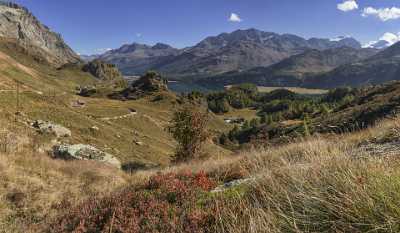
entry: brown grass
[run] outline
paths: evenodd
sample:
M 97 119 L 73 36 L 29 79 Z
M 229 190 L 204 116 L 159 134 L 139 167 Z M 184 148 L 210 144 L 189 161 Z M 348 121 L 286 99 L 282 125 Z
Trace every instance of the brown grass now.
M 316 136 L 283 146 L 252 150 L 243 152 L 232 158 L 222 158 L 213 160 L 180 165 L 163 170 L 162 172 L 177 172 L 184 170 L 205 171 L 216 180 L 223 181 L 248 177 L 256 178 L 256 182 L 228 190 L 214 197 L 215 204 L 218 210 L 217 232 L 352 232 L 400 232 L 400 159 L 396 156 L 372 156 L 359 148 L 359 144 L 369 142 L 372 147 L 375 142 L 384 143 L 389 140 L 398 140 L 398 134 L 400 127 L 400 118 L 392 120 L 385 120 L 379 123 L 374 127 L 358 132 L 339 135 Z M 155 171 L 140 172 L 141 177 L 155 175 Z
M 294 87 L 272 87 L 258 86 L 258 90 L 261 92 L 271 92 L 275 90 L 281 89 L 285 89 L 291 91 L 295 93 L 302 94 L 307 94 L 314 95 L 325 94 L 329 91 L 328 90 L 318 89 L 313 89 Z
M 105 166 L 89 162 L 67 162 L 58 160 L 54 160 L 45 155 L 29 153 L 18 154 L 0 155 L 0 228 L 0 232 L 35 232 L 35 225 L 44 223 L 60 211 L 54 207 L 64 200 L 78 203 L 94 195 L 98 196 L 105 195 L 126 184 L 127 180 L 126 175 L 121 172 Z
M 396 157 L 372 157 L 363 156 L 363 152 L 357 148 L 358 142 L 372 140 L 389 135 L 394 128 L 398 127 L 398 120 L 381 122 L 378 126 L 359 133 L 344 135 L 340 137 L 332 137 L 328 140 L 321 138 L 315 138 L 298 143 L 276 148 L 251 152 L 241 164 L 256 178 L 256 182 L 248 185 L 245 190 L 234 191 L 235 196 L 227 198 L 224 194 L 216 201 L 221 211 L 219 225 L 219 232 L 400 232 L 400 226 L 400 172 L 400 159 Z
M 93 162 L 69 162 L 53 160 L 46 155 L 34 153 L 27 150 L 18 153 L 0 155 L 0 232 L 40 232 L 39 226 L 47 225 L 53 219 L 62 215 L 65 211 L 56 207 L 64 201 L 78 205 L 92 197 L 100 198 L 105 196 L 109 197 L 126 187 L 138 187 L 148 182 L 150 178 L 161 174 L 176 173 L 183 171 L 199 172 L 204 171 L 212 179 L 220 183 L 237 179 L 251 177 L 255 178 L 256 182 L 243 185 L 209 197 L 218 210 L 217 217 L 216 232 L 379 232 L 400 232 L 400 160 L 396 157 L 368 157 L 357 146 L 362 142 L 384 142 L 390 139 L 397 140 L 396 134 L 400 128 L 400 119 L 380 121 L 375 127 L 358 132 L 340 135 L 315 136 L 286 145 L 246 151 L 230 156 L 223 155 L 209 160 L 186 163 L 171 167 L 137 172 L 129 175 L 117 170 Z

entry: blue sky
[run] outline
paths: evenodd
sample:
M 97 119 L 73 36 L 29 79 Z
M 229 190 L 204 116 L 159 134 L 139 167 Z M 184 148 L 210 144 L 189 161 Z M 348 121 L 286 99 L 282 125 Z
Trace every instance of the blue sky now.
M 331 38 L 342 35 L 352 36 L 364 43 L 379 39 L 385 33 L 390 32 L 392 40 L 400 39 L 400 0 L 247 0 L 102 0 L 14 0 L 27 7 L 45 24 L 55 31 L 61 33 L 66 42 L 78 53 L 87 54 L 92 54 L 108 48 L 119 48 L 122 44 L 135 42 L 151 44 L 162 42 L 180 48 L 193 45 L 208 36 L 240 29 L 253 28 L 280 33 L 291 33 L 307 38 L 314 37 Z

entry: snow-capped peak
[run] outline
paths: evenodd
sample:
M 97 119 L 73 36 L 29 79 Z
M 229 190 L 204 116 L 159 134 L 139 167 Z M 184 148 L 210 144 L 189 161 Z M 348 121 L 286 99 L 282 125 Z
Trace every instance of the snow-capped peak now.
M 337 36 L 339 37 L 328 39 L 332 42 L 337 42 L 341 41 L 345 39 L 352 38 L 349 36 Z
M 383 49 L 391 46 L 391 43 L 387 41 L 383 40 L 378 40 L 380 41 L 373 41 L 366 43 L 368 44 L 363 45 L 363 48 L 368 48 Z

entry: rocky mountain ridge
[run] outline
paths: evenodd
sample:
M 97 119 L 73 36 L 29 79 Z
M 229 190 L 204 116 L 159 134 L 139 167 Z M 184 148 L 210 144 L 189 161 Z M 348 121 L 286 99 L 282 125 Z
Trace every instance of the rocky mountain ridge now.
M 80 61 L 79 57 L 63 40 L 60 34 L 58 34 L 52 31 L 46 26 L 41 23 L 36 17 L 25 8 L 15 3 L 4 2 L 0 2 L 0 37 L 16 40 L 23 48 L 29 49 L 34 46 L 42 50 L 41 53 L 44 58 L 51 64 L 58 66 L 68 63 L 75 63 Z
M 144 73 L 148 70 L 156 70 L 173 78 L 192 77 L 200 77 L 218 74 L 230 71 L 248 69 L 261 66 L 268 66 L 274 64 L 294 55 L 300 54 L 307 50 L 312 49 L 323 50 L 342 47 L 345 46 L 360 49 L 362 44 L 352 38 L 345 37 L 336 40 L 312 38 L 308 40 L 298 36 L 289 34 L 279 34 L 270 32 L 266 32 L 255 29 L 249 29 L 245 30 L 238 30 L 231 33 L 223 33 L 219 35 L 208 37 L 192 47 L 181 49 L 176 49 L 168 45 L 160 44 L 153 46 L 143 45 L 135 43 L 117 48 L 98 57 L 110 63 L 116 64 L 122 71 L 125 75 L 140 75 Z
M 117 49 L 112 50 L 100 55 L 96 56 L 95 58 L 103 60 L 109 63 L 116 64 L 121 71 L 125 74 L 135 75 L 144 73 L 158 66 L 159 64 L 169 60 L 169 58 L 173 57 L 178 55 L 181 51 L 169 45 L 161 43 L 157 43 L 156 45 L 152 46 L 136 43 L 131 44 L 126 44 Z

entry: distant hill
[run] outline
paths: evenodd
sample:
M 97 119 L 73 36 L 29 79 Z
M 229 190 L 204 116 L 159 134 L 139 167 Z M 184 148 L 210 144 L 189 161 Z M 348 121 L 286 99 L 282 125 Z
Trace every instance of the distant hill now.
M 337 67 L 365 59 L 377 53 L 378 51 L 374 49 L 357 49 L 349 47 L 342 47 L 324 50 L 315 50 L 317 49 L 308 50 L 303 53 L 288 58 L 276 64 L 266 67 L 259 67 L 247 70 L 230 72 L 200 80 L 198 83 L 204 86 L 223 86 L 247 82 L 256 84 L 262 86 L 301 86 L 304 78 L 310 75 L 322 73 L 330 71 Z
M 146 45 L 142 44 L 134 43 L 132 44 L 127 44 L 117 49 L 109 51 L 101 55 L 94 57 L 110 63 L 116 64 L 121 71 L 125 74 L 130 75 L 139 75 L 144 73 L 159 66 L 165 62 L 169 61 L 170 58 L 175 56 L 181 53 L 180 50 L 174 48 L 170 46 L 165 44 L 159 43 L 153 46 Z M 93 58 L 87 57 L 91 60 Z
M 392 46 L 365 60 L 341 66 L 325 74 L 317 75 L 306 79 L 303 85 L 307 87 L 330 88 L 345 86 L 352 86 L 354 87 L 359 86 L 380 84 L 392 80 L 400 80 L 400 43 L 397 43 Z
M 92 55 L 86 55 L 82 54 L 80 55 L 79 55 L 81 60 L 86 61 L 84 62 L 89 62 L 99 58 L 100 55 L 96 54 Z
M 51 64 L 58 66 L 67 63 L 75 63 L 80 61 L 79 56 L 65 43 L 60 35 L 51 31 L 48 27 L 43 24 L 25 8 L 13 3 L 0 2 L 0 37 L 14 40 L 18 42 L 18 44 L 28 50 L 34 49 L 36 53 L 40 53 L 45 60 Z
M 238 30 L 231 33 L 223 33 L 217 36 L 209 37 L 203 40 L 195 46 L 178 50 L 167 45 L 159 44 L 152 46 L 137 44 L 125 45 L 120 48 L 107 52 L 99 57 L 108 62 L 116 64 L 125 75 L 140 75 L 149 70 L 155 70 L 165 74 L 172 78 L 201 77 L 218 74 L 230 71 L 248 69 L 261 66 L 268 66 L 274 64 L 294 55 L 302 53 L 310 49 L 323 50 L 337 48 L 345 46 L 360 49 L 362 44 L 352 38 L 342 37 L 336 40 L 312 38 L 308 40 L 295 35 L 287 34 L 282 35 L 275 33 L 262 31 L 254 29 Z

